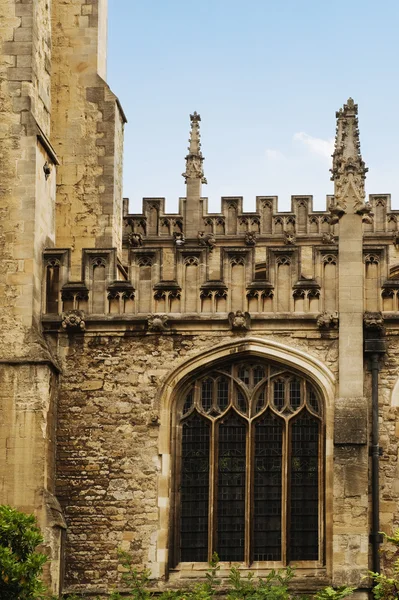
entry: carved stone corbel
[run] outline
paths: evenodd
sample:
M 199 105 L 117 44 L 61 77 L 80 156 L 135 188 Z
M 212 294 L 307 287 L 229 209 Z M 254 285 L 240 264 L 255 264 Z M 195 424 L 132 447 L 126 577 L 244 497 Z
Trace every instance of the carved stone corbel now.
M 364 314 L 364 328 L 370 332 L 376 333 L 379 337 L 385 333 L 384 320 L 381 312 L 374 312 L 366 311 Z
M 325 244 L 334 244 L 337 242 L 337 238 L 331 233 L 327 233 L 327 232 L 322 235 L 322 242 Z
M 231 329 L 234 330 L 250 330 L 251 324 L 251 318 L 249 313 L 245 311 L 245 313 L 240 310 L 229 313 L 228 317 Z
M 141 247 L 143 242 L 142 241 L 142 235 L 139 233 L 129 233 L 128 238 L 128 242 L 131 247 Z
M 80 332 L 85 330 L 84 312 L 80 310 L 72 310 L 62 313 L 61 327 L 69 332 Z
M 284 238 L 284 243 L 287 245 L 294 245 L 296 242 L 296 236 L 292 233 L 285 231 L 284 234 L 285 240 Z
M 338 311 L 330 312 L 325 311 L 318 316 L 317 321 L 317 326 L 321 329 L 338 329 L 339 321 Z
M 205 233 L 204 231 L 200 231 L 199 230 L 197 240 L 198 238 L 198 243 L 199 245 L 204 247 L 208 247 L 210 252 L 212 251 L 216 244 L 216 239 L 214 234 L 212 233 Z
M 166 315 L 154 314 L 149 315 L 147 320 L 148 324 L 148 331 L 155 332 L 162 332 L 167 331 L 168 318 Z
M 181 247 L 185 245 L 185 236 L 180 232 L 175 232 L 173 233 L 174 241 L 176 247 Z
M 251 231 L 247 231 L 245 235 L 245 244 L 248 246 L 255 246 L 257 241 L 257 237 L 256 232 Z
M 333 225 L 339 222 L 339 220 L 342 216 L 342 215 L 346 213 L 346 206 L 343 202 L 341 203 L 337 202 L 335 203 L 331 203 L 329 206 L 329 211 L 331 215 L 330 223 Z

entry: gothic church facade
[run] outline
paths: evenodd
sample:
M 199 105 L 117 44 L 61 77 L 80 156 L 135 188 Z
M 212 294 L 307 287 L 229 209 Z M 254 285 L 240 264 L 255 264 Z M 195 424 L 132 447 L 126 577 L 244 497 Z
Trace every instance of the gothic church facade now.
M 327 198 L 327 211 L 313 211 L 311 196 L 293 196 L 290 212 L 279 212 L 276 197 L 258 196 L 255 212 L 244 212 L 241 197 L 223 197 L 220 214 L 209 213 L 201 190 L 205 181 L 200 140 L 200 115 L 190 116 L 190 139 L 184 175 L 187 191 L 176 214 L 165 214 L 164 198 L 144 198 L 141 214 L 130 214 L 122 192 L 123 108 L 105 81 L 107 0 L 7 0 L 0 3 L 0 307 L 0 501 L 37 515 L 50 559 L 45 576 L 53 590 L 100 593 L 119 582 L 117 548 L 129 550 L 136 564 L 148 566 L 159 589 L 202 578 L 214 550 L 220 555 L 222 576 L 233 563 L 260 576 L 273 567 L 295 565 L 297 589 L 311 591 L 329 583 L 357 585 L 359 597 L 368 597 L 367 570 L 379 568 L 380 529 L 390 532 L 399 520 L 399 343 L 399 211 L 391 210 L 389 194 L 365 195 L 366 168 L 360 152 L 357 106 L 350 98 L 338 112 L 332 170 L 335 195 Z

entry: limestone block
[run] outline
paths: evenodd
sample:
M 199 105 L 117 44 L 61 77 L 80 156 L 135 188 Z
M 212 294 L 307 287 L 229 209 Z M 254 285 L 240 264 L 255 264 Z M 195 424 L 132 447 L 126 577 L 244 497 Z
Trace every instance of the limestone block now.
M 363 445 L 367 443 L 367 430 L 368 416 L 367 399 L 363 397 L 358 397 L 354 398 L 337 398 L 335 406 L 334 431 L 334 443 L 337 445 Z

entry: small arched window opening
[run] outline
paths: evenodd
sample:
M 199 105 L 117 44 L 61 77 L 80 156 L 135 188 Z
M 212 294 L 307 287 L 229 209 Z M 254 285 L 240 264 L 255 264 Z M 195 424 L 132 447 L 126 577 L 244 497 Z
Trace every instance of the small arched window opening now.
M 53 259 L 48 262 L 46 268 L 46 313 L 57 314 L 59 313 L 59 306 L 60 284 L 60 263 L 58 259 Z
M 244 361 L 224 364 L 190 382 L 178 399 L 176 414 L 175 519 L 173 526 L 173 565 L 189 562 L 207 562 L 216 550 L 222 562 L 234 561 L 249 565 L 260 562 L 286 564 L 312 561 L 315 565 L 323 562 L 323 407 L 320 395 L 315 386 L 302 375 L 276 364 L 248 359 Z

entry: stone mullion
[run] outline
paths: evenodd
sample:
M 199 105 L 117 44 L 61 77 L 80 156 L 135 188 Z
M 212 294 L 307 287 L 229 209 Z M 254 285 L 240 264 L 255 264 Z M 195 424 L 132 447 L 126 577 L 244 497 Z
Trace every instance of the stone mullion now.
M 212 313 L 215 313 L 216 311 L 216 291 L 211 291 L 211 307 Z
M 309 297 L 310 291 L 308 290 L 304 290 L 304 312 L 308 313 L 309 311 L 309 304 L 310 306 Z

